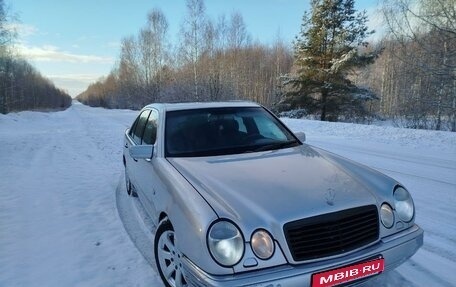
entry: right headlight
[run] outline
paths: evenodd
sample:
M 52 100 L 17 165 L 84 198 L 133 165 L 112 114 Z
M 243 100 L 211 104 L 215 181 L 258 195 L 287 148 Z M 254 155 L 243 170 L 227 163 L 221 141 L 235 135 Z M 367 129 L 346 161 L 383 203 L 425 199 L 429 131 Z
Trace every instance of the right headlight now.
M 217 263 L 225 267 L 231 267 L 237 264 L 241 259 L 244 253 L 244 239 L 241 232 L 234 224 L 230 222 L 225 220 L 221 220 L 213 224 L 209 230 L 207 237 L 208 247 L 211 254 Z
M 395 209 L 400 219 L 405 222 L 410 222 L 412 219 L 414 215 L 414 204 L 412 198 L 410 194 L 407 190 L 400 186 L 395 189 L 394 193 L 394 197 Z

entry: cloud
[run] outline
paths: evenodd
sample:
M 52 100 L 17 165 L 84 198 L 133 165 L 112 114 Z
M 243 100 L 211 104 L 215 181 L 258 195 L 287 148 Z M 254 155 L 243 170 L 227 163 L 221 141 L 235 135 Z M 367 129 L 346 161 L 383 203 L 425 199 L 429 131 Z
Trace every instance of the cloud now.
M 28 46 L 24 44 L 18 44 L 17 47 L 18 50 L 21 55 L 30 60 L 36 61 L 57 62 L 82 63 L 97 63 L 110 64 L 114 63 L 113 58 L 109 57 L 104 57 L 100 56 L 90 55 L 77 54 L 65 51 L 60 50 L 58 47 L 50 45 L 36 46 Z
M 17 34 L 21 37 L 25 37 L 33 35 L 38 33 L 39 29 L 34 26 L 27 24 L 26 24 L 15 22 L 11 23 L 9 23 L 5 25 L 5 28 L 8 30 L 17 32 Z
M 58 87 L 62 88 L 73 97 L 74 97 L 86 90 L 89 84 L 95 82 L 103 76 L 99 74 L 64 74 L 54 75 L 50 75 L 44 75 L 48 78 Z
M 54 80 L 65 81 L 74 81 L 88 83 L 92 83 L 96 81 L 102 77 L 102 75 L 96 74 L 62 74 L 58 75 L 47 75 L 47 77 Z

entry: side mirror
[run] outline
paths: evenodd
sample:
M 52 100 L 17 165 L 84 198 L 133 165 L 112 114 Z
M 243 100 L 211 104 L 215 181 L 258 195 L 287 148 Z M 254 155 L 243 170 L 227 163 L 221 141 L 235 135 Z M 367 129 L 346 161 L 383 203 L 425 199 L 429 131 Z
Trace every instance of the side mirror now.
M 130 156 L 134 159 L 151 159 L 153 154 L 154 146 L 152 145 L 135 145 L 137 146 L 132 146 L 129 148 L 129 152 Z
M 305 142 L 306 140 L 306 136 L 304 132 L 299 132 L 295 133 L 295 135 L 301 142 Z

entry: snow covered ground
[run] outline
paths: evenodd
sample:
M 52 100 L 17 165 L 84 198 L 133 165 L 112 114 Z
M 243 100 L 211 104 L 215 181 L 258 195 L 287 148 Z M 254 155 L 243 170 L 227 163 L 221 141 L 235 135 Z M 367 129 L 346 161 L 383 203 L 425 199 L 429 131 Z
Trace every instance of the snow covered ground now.
M 0 286 L 161 286 L 155 271 L 149 263 L 152 259 L 148 251 L 151 247 L 150 234 L 143 226 L 135 224 L 135 213 L 128 213 L 136 204 L 124 196 L 121 152 L 123 132 L 138 113 L 126 110 L 108 110 L 75 104 L 67 110 L 53 113 L 25 112 L 0 116 Z M 379 277 L 370 286 L 456 286 L 456 133 L 401 129 L 396 128 L 301 120 L 283 119 L 293 131 L 305 131 L 309 143 L 358 161 L 381 171 L 401 181 L 413 194 L 417 211 L 417 222 L 425 231 L 425 244 L 417 254 L 396 270 Z

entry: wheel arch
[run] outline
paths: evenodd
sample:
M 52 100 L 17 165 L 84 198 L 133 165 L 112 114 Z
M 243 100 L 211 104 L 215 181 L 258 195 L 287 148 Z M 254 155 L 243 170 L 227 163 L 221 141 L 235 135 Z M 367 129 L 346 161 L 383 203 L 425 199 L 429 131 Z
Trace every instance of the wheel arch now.
M 159 215 L 158 219 L 158 223 L 161 224 L 161 222 L 164 222 L 162 221 L 168 220 L 169 222 L 169 218 L 168 216 L 165 212 L 161 212 Z M 171 224 L 172 226 L 172 223 Z

